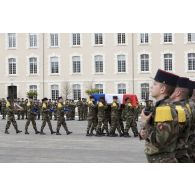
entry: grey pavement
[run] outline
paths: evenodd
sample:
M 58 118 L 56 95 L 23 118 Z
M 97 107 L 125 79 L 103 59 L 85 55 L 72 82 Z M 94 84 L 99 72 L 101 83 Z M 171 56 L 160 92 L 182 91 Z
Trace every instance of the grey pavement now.
M 144 141 L 140 141 L 139 138 L 135 138 L 132 136 L 131 138 L 117 137 L 89 137 L 85 136 L 87 121 L 67 121 L 68 129 L 74 133 L 67 136 L 63 128 L 61 127 L 62 136 L 51 135 L 47 125 L 44 130 L 47 135 L 37 135 L 35 134 L 31 124 L 30 123 L 29 130 L 30 135 L 25 135 L 24 132 L 25 120 L 17 120 L 18 125 L 19 129 L 23 131 L 21 134 L 16 134 L 13 126 L 9 129 L 10 135 L 4 134 L 5 124 L 6 126 L 6 120 L 0 119 L 0 162 L 11 163 L 72 163 L 134 163 L 147 162 L 144 153 Z M 57 122 L 52 120 L 52 125 L 55 131 Z M 36 121 L 37 123 L 38 129 L 40 129 L 41 121 Z

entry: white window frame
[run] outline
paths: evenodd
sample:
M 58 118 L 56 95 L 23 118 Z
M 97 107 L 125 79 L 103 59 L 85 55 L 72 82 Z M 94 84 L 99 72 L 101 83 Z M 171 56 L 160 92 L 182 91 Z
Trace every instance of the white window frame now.
M 32 49 L 36 48 L 34 49 L 38 48 L 39 42 L 39 37 L 37 33 L 28 33 L 28 48 Z M 36 36 L 36 47 L 35 45 L 31 46 L 30 43 L 31 45 L 30 36 Z
M 140 84 L 140 98 L 142 101 L 146 100 L 142 98 L 142 85 L 144 84 L 148 84 L 148 100 L 150 97 L 150 83 L 145 82 L 141 83 Z
M 92 73 L 95 75 L 101 75 L 105 74 L 105 67 L 106 69 L 105 60 L 105 55 L 101 53 L 93 53 L 92 56 L 92 64 L 91 62 L 92 68 Z M 99 55 L 103 57 L 103 72 L 97 73 L 95 70 L 95 56 L 99 56 Z
M 6 36 L 6 43 L 7 49 L 12 50 L 18 49 L 17 48 L 17 44 L 18 46 L 17 39 L 18 41 L 17 34 L 18 33 L 7 33 Z M 15 34 L 15 47 L 9 47 L 9 34 Z
M 195 43 L 195 33 L 188 33 L 186 34 L 187 36 L 187 43 Z M 189 34 L 191 34 L 191 41 L 189 41 Z M 194 40 L 192 40 L 193 37 Z
M 60 55 L 56 54 L 57 53 L 52 53 L 52 54 L 48 56 L 48 75 L 51 76 L 60 76 L 61 72 L 61 59 Z M 51 61 L 49 60 L 53 57 L 57 57 L 58 59 L 58 67 L 59 73 L 51 73 Z
M 71 43 L 72 47 L 80 47 L 81 45 L 81 33 L 72 33 L 71 36 Z M 74 35 L 76 35 L 76 44 L 74 46 L 73 42 L 74 44 Z M 78 34 L 80 37 L 80 44 L 77 43 L 78 42 L 77 38 L 78 40 Z
M 117 94 L 127 94 L 127 84 L 123 82 L 119 82 L 121 83 L 117 83 Z M 125 88 L 122 88 L 120 90 L 124 90 L 125 89 L 125 93 L 119 93 L 119 89 L 119 85 L 125 85 Z
M 117 33 L 116 35 L 117 41 L 117 45 L 126 45 L 127 43 L 127 37 L 126 33 Z M 125 42 L 124 43 L 122 42 L 123 38 L 124 35 L 125 37 Z M 119 44 L 119 34 L 121 37 L 121 41 Z
M 152 53 L 144 50 L 139 52 L 138 51 L 137 57 L 138 55 L 137 59 L 138 69 L 138 73 L 141 74 L 147 74 L 151 73 L 152 69 L 151 71 L 152 63 Z M 149 56 L 149 71 L 141 71 L 141 55 L 143 54 L 148 54 Z
M 82 89 L 81 84 L 77 83 L 73 83 L 75 84 L 72 84 L 72 99 L 77 100 L 78 100 L 79 96 L 77 93 L 78 97 L 78 98 L 75 99 L 74 96 L 74 90 L 80 90 L 80 98 L 82 98 Z M 74 86 L 77 85 L 80 87 L 78 89 L 74 89 Z
M 161 33 L 161 44 L 164 45 L 171 45 L 175 44 L 175 33 L 171 33 L 172 35 L 172 42 L 164 42 L 164 34 L 166 33 Z
M 51 84 L 50 87 L 50 96 L 51 98 L 49 99 L 54 100 L 57 99 L 60 95 L 60 88 L 59 84 Z M 58 96 L 57 93 L 55 94 L 56 98 L 54 99 L 52 97 L 52 90 L 58 91 Z M 57 86 L 58 89 L 52 89 L 53 86 Z M 57 96 L 56 97 L 56 95 L 57 95 Z
M 49 40 L 49 46 L 50 48 L 59 48 L 60 47 L 60 33 L 50 33 L 48 34 L 49 38 L 48 39 Z M 52 46 L 52 44 L 51 44 L 51 35 L 58 35 L 58 45 L 54 45 Z M 55 39 L 54 39 L 55 40 Z M 55 42 L 55 41 L 54 41 Z
M 38 61 L 37 57 L 30 57 L 28 58 L 29 68 L 29 75 L 37 75 L 38 73 Z M 33 69 L 33 73 L 30 72 L 31 68 L 31 66 L 30 62 L 31 64 L 30 59 L 34 59 L 32 58 L 36 59 L 36 72 L 35 74 Z M 34 70 L 35 68 L 35 63 L 33 68 Z
M 104 46 L 105 42 L 105 37 L 104 33 L 93 33 L 92 40 L 93 38 L 93 46 L 96 47 L 100 47 Z M 102 42 L 104 43 L 100 44 L 96 44 L 95 41 L 95 34 L 102 34 Z
M 94 86 L 94 88 L 101 90 L 103 90 L 102 93 L 98 93 L 100 94 L 104 94 L 105 93 L 104 88 L 104 84 L 102 83 L 95 83 Z M 96 85 L 100 85 L 98 86 L 102 85 L 102 89 L 101 87 L 96 87 Z
M 81 71 L 82 71 L 81 68 L 82 64 L 81 66 L 81 56 L 77 55 L 78 56 L 72 56 L 72 74 L 81 74 Z M 74 72 L 74 66 L 73 62 L 74 62 L 73 58 L 79 58 L 80 66 L 80 71 L 79 72 L 75 71 L 77 72 Z M 78 66 L 77 64 L 76 66 Z M 77 60 L 77 62 L 78 62 L 78 61 Z
M 126 59 L 126 55 L 125 54 L 119 54 L 119 55 L 117 55 L 117 73 L 120 73 L 121 74 L 121 73 L 127 73 L 127 59 Z M 119 56 L 124 56 L 124 59 L 125 59 L 125 71 L 121 71 L 119 72 L 119 65 L 118 62 L 119 62 L 119 59 L 118 58 Z M 122 67 L 121 67 L 121 70 L 122 70 Z M 122 66 L 122 65 L 121 65 Z
M 17 76 L 17 59 L 13 57 L 9 57 L 11 58 L 8 58 L 8 63 L 7 61 L 8 65 L 8 75 L 11 76 Z M 10 74 L 10 70 L 9 72 L 10 68 L 9 59 L 15 59 L 15 69 L 16 73 L 14 74 Z M 13 68 L 12 67 L 12 69 L 13 69 Z M 13 70 L 12 71 L 13 73 Z

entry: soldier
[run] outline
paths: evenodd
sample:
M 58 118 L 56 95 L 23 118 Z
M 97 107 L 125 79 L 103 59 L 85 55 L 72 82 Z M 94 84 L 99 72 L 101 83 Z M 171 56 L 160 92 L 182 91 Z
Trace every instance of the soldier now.
M 104 97 L 100 97 L 97 107 L 98 107 L 98 112 L 97 116 L 98 118 L 98 122 L 96 132 L 96 136 L 101 136 L 102 134 L 102 125 L 106 126 L 108 124 L 104 124 L 106 123 L 105 118 L 105 114 L 106 110 L 108 107 L 107 102 L 106 104 L 105 99 Z M 107 135 L 109 135 L 109 133 L 107 129 L 106 132 L 107 130 Z
M 65 110 L 66 108 L 68 112 L 66 112 L 66 120 L 70 120 L 71 116 L 71 110 L 70 101 L 68 98 L 65 102 Z
M 27 119 L 28 115 L 27 105 L 28 103 L 28 99 L 26 99 L 25 102 L 25 111 L 24 109 L 25 115 L 25 119 Z
M 79 98 L 76 104 L 76 106 L 78 109 L 78 115 L 79 121 L 82 120 L 83 112 L 83 108 L 82 110 L 83 101 L 82 103 L 81 98 Z
M 12 101 L 10 97 L 7 97 L 6 107 L 7 113 L 7 123 L 5 129 L 5 134 L 9 134 L 8 130 L 11 124 L 12 123 L 16 131 L 16 133 L 20 133 L 23 131 L 18 130 L 17 122 L 16 122 L 14 113 L 15 111 L 15 109 L 13 99 Z
M 130 137 L 129 133 L 129 129 L 132 128 L 132 131 L 134 135 L 134 137 L 137 137 L 138 135 L 137 125 L 136 121 L 136 117 L 135 110 L 132 105 L 131 102 L 130 98 L 128 96 L 125 100 L 126 102 L 124 112 L 123 114 L 125 118 L 126 123 L 124 137 Z
M 48 106 L 49 109 L 52 109 L 52 104 L 51 99 L 49 99 Z M 52 112 L 49 113 L 50 120 L 52 120 Z M 43 121 L 43 116 L 42 119 Z
M 190 157 L 187 152 L 188 144 L 187 142 L 189 137 L 192 119 L 191 111 L 188 109 L 187 104 L 189 96 L 189 88 L 188 90 L 189 84 L 189 79 L 184 77 L 179 77 L 177 82 L 177 86 L 175 89 L 175 90 L 171 96 L 169 101 L 173 104 L 178 113 L 179 131 L 177 144 L 175 154 L 176 157 L 178 162 L 181 163 L 189 163 L 191 162 Z
M 17 120 L 20 120 L 21 111 L 19 109 L 17 112 Z M 16 102 L 19 106 L 21 104 L 20 99 L 19 97 L 16 101 Z
M 71 120 L 75 120 L 75 110 L 76 106 L 74 102 L 74 100 L 71 100 L 70 104 L 71 106 Z
M 2 111 L 1 109 L 2 113 L 2 119 L 5 119 L 6 117 L 6 101 L 4 97 L 2 100 Z
M 88 109 L 88 105 L 86 99 L 87 98 L 83 98 L 83 120 L 86 120 L 87 119 Z
M 87 118 L 88 122 L 87 131 L 86 136 L 92 136 L 93 134 L 93 130 L 95 129 L 96 131 L 97 121 L 97 105 L 96 105 L 94 100 L 93 97 L 94 96 L 90 96 L 89 98 L 88 105 L 89 110 Z
M 118 97 L 117 96 L 113 96 L 113 101 L 111 105 L 111 122 L 110 135 L 108 136 L 114 137 L 119 135 L 115 133 L 116 128 L 120 136 L 124 136 L 123 135 L 121 131 L 119 120 L 119 111 L 120 107 L 118 102 L 116 101 L 118 101 Z
M 61 124 L 63 126 L 65 130 L 67 135 L 71 134 L 72 132 L 69 131 L 67 127 L 64 115 L 65 109 L 65 107 L 63 103 L 63 98 L 61 97 L 58 98 L 57 111 L 57 126 L 56 135 L 61 135 L 59 131 L 60 131 Z
M 54 112 L 54 120 L 57 120 L 57 100 L 55 100 L 54 103 L 54 108 L 53 106 Z
M 109 130 L 108 125 L 111 124 L 111 105 L 107 105 L 107 108 L 105 110 L 105 114 L 103 122 L 103 125 L 101 129 L 101 135 L 104 135 L 109 136 Z M 105 129 L 106 133 L 104 131 Z
M 164 71 L 159 69 L 156 74 L 153 84 L 151 88 L 151 93 L 152 97 L 156 99 L 156 104 L 153 112 L 148 115 L 144 114 L 144 109 L 141 114 L 142 122 L 142 128 L 140 132 L 140 138 L 146 140 L 145 148 L 145 152 L 148 162 L 153 163 L 173 163 L 177 162 L 175 156 L 175 152 L 178 136 L 179 128 L 177 112 L 170 103 L 165 102 L 168 98 L 173 92 L 176 86 L 177 82 L 178 76 Z
M 29 134 L 28 129 L 28 125 L 29 127 L 30 122 L 32 122 L 33 127 L 35 131 L 35 135 L 36 134 L 40 133 L 37 129 L 35 120 L 37 112 L 37 108 L 33 100 L 33 97 L 29 97 L 29 102 L 27 104 L 27 108 L 28 114 L 26 123 L 25 128 L 25 134 Z
M 48 104 L 48 100 L 47 98 L 43 98 L 42 101 L 42 111 L 43 119 L 40 133 L 41 135 L 45 135 L 45 132 L 44 134 L 43 130 L 47 122 L 48 123 L 49 128 L 51 132 L 51 134 L 53 134 L 57 132 L 53 131 L 50 119 L 49 112 L 53 112 L 54 111 L 53 109 L 49 109 Z

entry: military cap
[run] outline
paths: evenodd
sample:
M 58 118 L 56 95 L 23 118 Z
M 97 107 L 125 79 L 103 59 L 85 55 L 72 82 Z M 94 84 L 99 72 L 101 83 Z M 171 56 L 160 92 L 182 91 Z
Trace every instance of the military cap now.
M 126 97 L 125 100 L 126 101 L 130 99 L 129 97 Z
M 11 99 L 8 95 L 7 100 Z
M 42 101 L 47 101 L 49 99 L 47 98 L 43 98 Z
M 177 81 L 177 86 L 183 88 L 189 88 L 189 78 L 183 77 L 179 77 Z
M 160 69 L 159 68 L 155 76 L 154 80 L 158 82 L 166 84 L 171 86 L 176 87 L 178 78 L 180 77 L 176 75 L 165 71 Z
M 60 96 L 59 98 L 58 96 L 58 100 L 62 99 L 62 96 Z
M 188 88 L 191 89 L 195 89 L 195 81 L 189 80 L 188 83 Z
M 32 99 L 33 99 L 33 96 L 30 96 L 27 98 Z
M 92 94 L 91 96 L 90 94 L 89 98 L 93 98 Z
M 113 99 L 118 99 L 118 97 L 117 96 L 113 96 Z

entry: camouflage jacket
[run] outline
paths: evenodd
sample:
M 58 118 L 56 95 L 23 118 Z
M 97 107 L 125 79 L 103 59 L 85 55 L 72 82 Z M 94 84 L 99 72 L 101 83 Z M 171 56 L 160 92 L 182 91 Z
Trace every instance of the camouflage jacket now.
M 104 118 L 105 116 L 106 108 L 107 110 L 108 106 L 107 103 L 105 103 L 99 102 L 97 106 L 98 108 L 98 117 Z
M 135 116 L 135 111 L 132 105 L 130 104 L 132 103 L 126 103 L 125 105 L 125 109 L 124 107 L 122 114 L 122 118 L 125 120 L 128 119 L 136 117 Z
M 7 101 L 6 104 L 6 110 L 8 117 L 10 116 L 14 116 L 14 111 L 15 113 L 14 108 L 14 104 L 11 102 Z
M 145 148 L 145 153 L 148 155 L 158 155 L 164 153 L 172 153 L 175 151 L 177 142 L 179 129 L 177 112 L 171 104 L 165 102 L 166 98 L 162 100 L 161 100 L 156 103 L 155 107 L 149 122 L 146 123 L 142 128 L 146 130 L 148 135 L 146 139 Z
M 64 109 L 65 109 L 65 105 L 62 103 L 58 102 L 57 105 L 57 117 L 64 117 L 65 114 Z
M 42 116 L 45 117 L 49 117 L 50 109 L 51 108 L 49 108 L 47 103 L 43 103 L 42 106 Z
M 93 104 L 95 103 L 91 101 L 88 101 L 87 103 L 89 110 L 87 117 L 87 119 L 92 119 L 97 117 L 97 105 Z
M 111 117 L 118 118 L 119 116 L 119 110 L 120 108 L 118 103 L 116 102 L 112 102 L 111 107 Z

